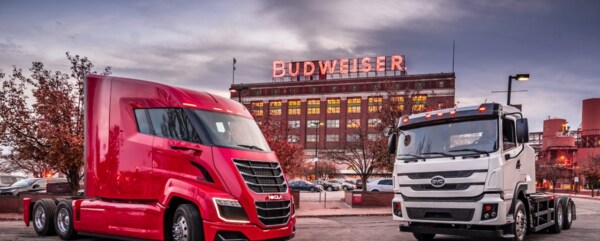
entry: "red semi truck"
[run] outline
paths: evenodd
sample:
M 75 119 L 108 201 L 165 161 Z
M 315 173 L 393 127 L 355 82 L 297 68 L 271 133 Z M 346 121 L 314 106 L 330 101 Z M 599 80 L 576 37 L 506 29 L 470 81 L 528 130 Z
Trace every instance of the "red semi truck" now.
M 38 235 L 58 234 L 64 240 L 72 239 L 79 235 L 156 240 L 249 240 L 292 239 L 295 233 L 295 220 L 293 200 L 286 179 L 278 162 L 248 110 L 239 103 L 217 95 L 133 79 L 88 74 L 85 84 L 85 194 L 67 199 L 43 199 L 33 202 L 29 199 L 23 199 L 24 221 L 28 227 L 31 220 Z

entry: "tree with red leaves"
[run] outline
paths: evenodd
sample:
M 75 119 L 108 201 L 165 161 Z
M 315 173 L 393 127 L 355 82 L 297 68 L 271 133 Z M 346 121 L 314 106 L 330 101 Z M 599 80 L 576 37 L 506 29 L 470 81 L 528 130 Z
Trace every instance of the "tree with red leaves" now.
M 285 129 L 281 127 L 281 122 L 267 115 L 262 117 L 256 117 L 254 118 L 260 121 L 259 127 L 261 130 L 270 147 L 275 153 L 285 174 L 291 177 L 302 175 L 302 170 L 305 163 L 305 155 L 303 147 L 298 144 L 288 142 Z
M 70 63 L 71 74 L 67 74 L 60 71 L 50 71 L 40 62 L 33 62 L 30 77 L 26 76 L 22 69 L 14 67 L 10 75 L 0 74 L 0 80 L 2 84 L 0 91 L 0 145 L 7 147 L 9 153 L 1 156 L 4 161 L 3 166 L 10 166 L 13 171 L 19 170 L 27 172 L 39 177 L 48 173 L 61 172 L 66 176 L 73 192 L 78 192 L 83 162 L 83 144 L 84 110 L 83 102 L 84 94 L 83 83 L 86 74 L 91 72 L 94 65 L 86 57 L 74 56 L 66 53 L 67 59 Z M 106 75 L 110 74 L 110 67 L 106 67 L 102 74 Z
M 593 198 L 594 196 L 594 188 L 597 184 L 600 179 L 600 155 L 596 155 L 589 158 L 588 162 L 585 164 L 581 170 L 581 174 L 585 177 L 588 184 L 588 187 L 592 190 L 591 194 Z
M 552 159 L 547 161 L 540 160 L 536 161 L 536 174 L 537 178 L 547 179 L 552 185 L 552 192 L 555 192 L 557 183 L 559 179 L 563 177 L 564 174 L 567 169 L 563 166 L 557 163 L 556 159 Z

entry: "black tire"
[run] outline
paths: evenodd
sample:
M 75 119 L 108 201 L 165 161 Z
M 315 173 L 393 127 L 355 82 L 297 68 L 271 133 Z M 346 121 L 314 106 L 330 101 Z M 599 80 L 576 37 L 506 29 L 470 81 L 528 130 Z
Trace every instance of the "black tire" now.
M 327 191 L 332 191 L 335 189 L 331 186 L 329 186 L 328 188 L 327 186 Z
M 72 240 L 77 238 L 77 233 L 74 229 L 73 224 L 74 221 L 73 216 L 72 204 L 70 200 L 60 201 L 56 208 L 55 230 L 59 237 L 63 240 Z
M 429 234 L 419 233 L 413 232 L 413 235 L 417 240 L 422 241 L 426 241 L 433 240 L 435 236 L 435 234 Z
M 525 237 L 527 233 L 528 225 L 529 227 L 528 222 L 527 213 L 524 205 L 522 201 L 517 199 L 514 212 L 515 223 L 513 221 L 512 228 L 514 231 L 514 236 L 513 241 L 521 241 L 525 240 Z
M 554 213 L 554 225 L 552 225 L 549 229 L 551 233 L 557 234 L 561 232 L 563 228 L 564 218 L 563 204 L 563 200 L 559 199 L 555 206 Z
M 35 230 L 38 235 L 43 236 L 55 235 L 54 219 L 56 210 L 56 205 L 54 201 L 50 199 L 42 199 L 37 201 L 36 201 L 31 212 L 32 212 L 32 216 L 33 224 Z
M 198 209 L 195 205 L 191 204 L 182 204 L 177 207 L 169 224 L 170 225 L 165 225 L 165 233 L 170 235 L 166 237 L 166 240 L 185 241 L 197 241 L 195 240 L 204 241 L 203 224 Z
M 563 218 L 564 216 L 563 226 L 563 230 L 567 230 L 571 228 L 573 220 L 573 215 L 574 205 L 573 201 L 569 198 L 564 202 L 563 211 L 564 213 Z
M 371 190 L 371 192 L 378 192 L 380 191 L 376 189 L 372 189 L 374 190 Z
M 348 191 L 348 187 L 346 186 L 344 186 L 342 187 L 344 191 Z
M 311 192 L 315 192 L 315 188 L 314 187 L 310 187 L 309 190 Z

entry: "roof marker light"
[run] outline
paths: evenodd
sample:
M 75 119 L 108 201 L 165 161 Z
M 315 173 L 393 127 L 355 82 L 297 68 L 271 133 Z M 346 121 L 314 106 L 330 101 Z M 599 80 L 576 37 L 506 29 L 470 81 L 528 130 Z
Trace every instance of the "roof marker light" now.
M 214 110 L 223 111 L 223 109 L 215 107 L 213 108 Z
M 404 124 L 405 123 L 408 123 L 409 122 L 409 118 L 407 117 L 403 119 Z
M 486 107 L 484 106 L 480 106 L 478 109 L 479 112 L 483 112 L 486 111 Z
M 456 114 L 456 110 L 452 110 L 451 112 L 450 110 L 450 115 L 455 115 Z
M 430 118 L 431 116 L 431 114 L 429 113 L 427 114 L 426 114 L 425 118 Z
M 186 103 L 182 103 L 183 106 L 196 107 L 198 106 L 196 104 Z
M 440 112 L 438 113 L 437 114 L 438 118 L 439 117 L 443 116 L 443 114 L 444 113 Z
M 225 110 L 229 113 L 233 113 L 233 111 L 229 110 Z

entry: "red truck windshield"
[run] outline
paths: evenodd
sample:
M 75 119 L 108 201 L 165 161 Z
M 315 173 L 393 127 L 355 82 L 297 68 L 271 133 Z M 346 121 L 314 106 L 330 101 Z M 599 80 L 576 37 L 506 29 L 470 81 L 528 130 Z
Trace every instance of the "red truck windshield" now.
M 398 141 L 397 158 L 400 159 L 425 158 L 423 157 L 432 158 L 477 153 L 487 153 L 492 152 L 498 149 L 498 119 L 488 119 L 486 120 L 474 120 L 458 122 L 445 123 L 428 126 L 422 126 L 411 129 L 401 129 L 404 135 L 400 135 Z
M 232 148 L 239 148 L 262 151 L 271 151 L 258 126 L 253 119 L 230 114 L 194 109 L 192 112 L 197 116 L 212 142 L 217 146 Z

